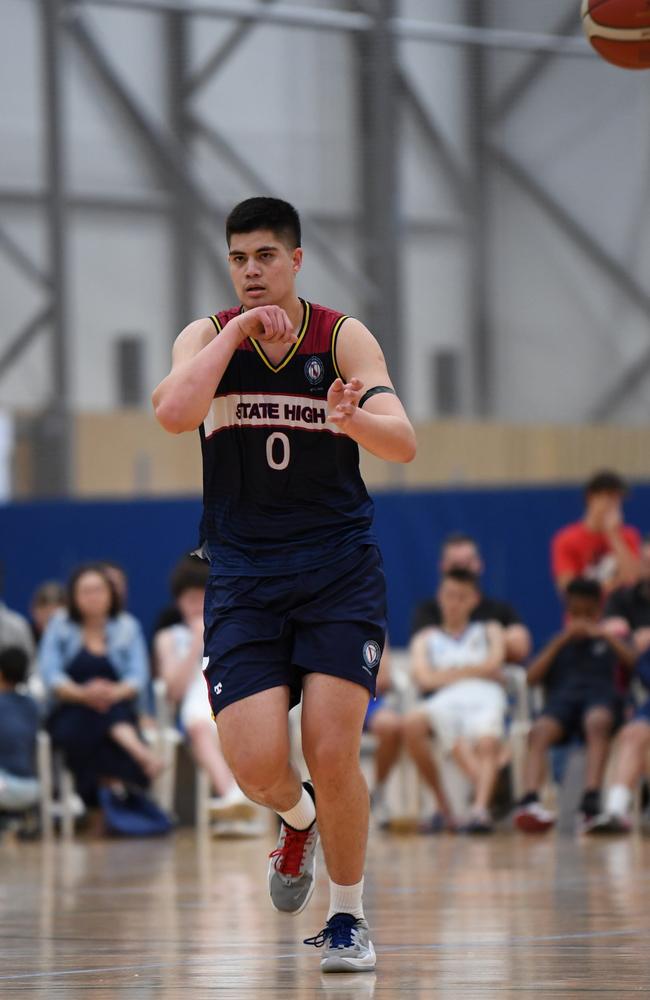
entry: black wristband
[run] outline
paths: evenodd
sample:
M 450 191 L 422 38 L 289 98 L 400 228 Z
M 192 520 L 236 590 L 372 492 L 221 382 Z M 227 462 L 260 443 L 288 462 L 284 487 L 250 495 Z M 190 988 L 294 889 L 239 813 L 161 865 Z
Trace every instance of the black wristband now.
M 367 391 L 362 397 L 357 405 L 361 409 L 366 401 L 373 396 L 382 393 L 386 393 L 396 395 L 395 391 L 393 388 L 386 386 L 375 386 Z

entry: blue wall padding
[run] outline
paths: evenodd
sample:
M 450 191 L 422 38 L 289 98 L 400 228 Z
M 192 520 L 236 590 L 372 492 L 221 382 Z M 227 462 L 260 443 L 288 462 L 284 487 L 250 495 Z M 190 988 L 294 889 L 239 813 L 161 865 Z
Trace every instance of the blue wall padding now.
M 532 628 L 537 645 L 559 626 L 560 612 L 550 575 L 549 544 L 552 534 L 561 526 L 582 516 L 582 492 L 578 487 L 512 488 L 385 492 L 376 495 L 376 526 L 384 556 L 388 584 L 392 642 L 399 647 L 407 642 L 410 616 L 414 605 L 436 587 L 438 549 L 444 536 L 455 530 L 467 531 L 479 541 L 486 564 L 484 591 L 512 603 Z M 149 631 L 161 607 L 168 602 L 167 579 L 177 557 L 195 546 L 201 503 L 196 499 L 138 500 L 120 501 L 26 502 L 0 506 L 0 557 L 5 573 L 4 598 L 9 605 L 25 613 L 33 590 L 43 579 L 64 579 L 78 562 L 96 558 L 110 558 L 124 565 L 130 577 L 130 607 Z M 644 532 L 650 531 L 650 484 L 638 484 L 626 504 L 626 520 Z

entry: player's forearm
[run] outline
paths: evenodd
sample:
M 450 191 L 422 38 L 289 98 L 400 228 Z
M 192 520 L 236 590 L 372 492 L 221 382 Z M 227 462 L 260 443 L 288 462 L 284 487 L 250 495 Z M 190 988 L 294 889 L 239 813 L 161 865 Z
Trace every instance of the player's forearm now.
M 409 421 L 401 417 L 367 412 L 362 409 L 355 412 L 354 416 L 344 428 L 344 432 L 366 450 L 384 460 L 406 463 L 412 461 L 416 453 L 416 440 L 414 431 Z
M 175 367 L 153 392 L 152 399 L 156 418 L 166 431 L 176 434 L 196 429 L 203 421 L 208 411 L 216 389 L 241 338 L 235 325 L 228 323 L 221 334 L 204 347 L 193 357 Z

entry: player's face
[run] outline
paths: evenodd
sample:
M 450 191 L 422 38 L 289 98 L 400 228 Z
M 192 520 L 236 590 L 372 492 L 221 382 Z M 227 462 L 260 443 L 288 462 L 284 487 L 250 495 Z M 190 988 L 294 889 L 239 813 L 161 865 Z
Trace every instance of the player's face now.
M 257 230 L 250 233 L 232 234 L 228 258 L 231 278 L 237 297 L 245 308 L 274 304 L 282 304 L 295 295 L 295 277 L 302 264 L 302 248 L 291 249 L 279 238 L 269 230 Z
M 472 612 L 478 603 L 479 597 L 477 590 L 472 584 L 447 578 L 443 580 L 438 593 L 438 600 L 444 624 L 453 628 L 461 626 L 469 621 Z

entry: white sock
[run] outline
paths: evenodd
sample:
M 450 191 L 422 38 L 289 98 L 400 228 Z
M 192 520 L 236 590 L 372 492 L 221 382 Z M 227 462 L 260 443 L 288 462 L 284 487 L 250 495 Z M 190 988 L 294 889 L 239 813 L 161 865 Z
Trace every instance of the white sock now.
M 331 879 L 329 880 L 330 890 L 330 901 L 327 919 L 328 921 L 334 914 L 342 912 L 351 914 L 358 919 L 363 919 L 364 915 L 362 899 L 364 880 L 362 877 L 361 881 L 353 885 L 341 885 L 334 883 Z
M 297 803 L 290 809 L 286 811 L 278 813 L 284 822 L 295 830 L 305 830 L 313 823 L 316 817 L 316 813 L 314 801 L 309 793 L 303 786 L 301 796 Z
M 608 792 L 607 798 L 606 813 L 618 816 L 626 816 L 630 807 L 632 796 L 631 791 L 625 786 L 621 784 L 611 786 Z

